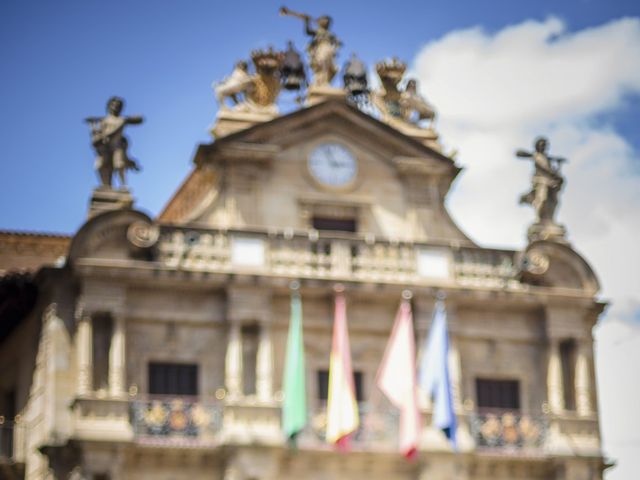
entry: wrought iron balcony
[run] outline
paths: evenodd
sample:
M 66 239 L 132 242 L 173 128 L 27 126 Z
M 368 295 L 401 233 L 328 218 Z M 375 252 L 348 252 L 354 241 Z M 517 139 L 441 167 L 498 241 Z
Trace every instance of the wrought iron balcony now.
M 248 272 L 268 275 L 387 282 L 477 285 L 496 287 L 517 287 L 515 252 L 423 243 L 383 240 L 356 234 L 331 235 L 313 230 L 308 231 L 224 230 L 203 230 L 164 226 L 161 231 L 158 247 L 159 261 L 167 267 L 182 270 L 209 272 Z
M 131 419 L 136 441 L 143 443 L 178 443 L 204 445 L 216 443 L 216 436 L 222 427 L 222 405 L 216 401 L 209 402 L 180 397 L 157 397 L 159 398 L 138 399 L 131 401 Z
M 505 451 L 537 450 L 542 448 L 546 439 L 548 424 L 546 417 L 531 416 L 512 412 L 496 412 L 492 413 L 475 414 L 471 418 L 471 431 L 478 449 L 498 449 Z
M 370 404 L 360 403 L 359 408 L 359 427 L 351 437 L 351 446 L 355 450 L 392 451 L 398 449 L 399 412 L 395 409 L 386 405 L 374 407 Z M 329 447 L 326 443 L 327 412 L 325 407 L 320 407 L 311 414 L 307 428 L 299 435 L 298 444 L 301 448 L 316 448 L 324 446 Z

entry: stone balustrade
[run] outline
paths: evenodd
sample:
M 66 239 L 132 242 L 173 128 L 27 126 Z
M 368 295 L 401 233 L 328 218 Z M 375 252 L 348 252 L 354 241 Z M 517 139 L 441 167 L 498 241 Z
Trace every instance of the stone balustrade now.
M 411 284 L 422 284 L 516 288 L 521 285 L 516 278 L 515 252 L 423 243 L 383 240 L 356 234 L 331 235 L 313 230 L 307 232 L 283 231 L 279 232 L 250 230 L 198 230 L 163 226 L 158 247 L 158 260 L 167 267 L 185 270 L 216 272 L 246 272 L 289 277 Z

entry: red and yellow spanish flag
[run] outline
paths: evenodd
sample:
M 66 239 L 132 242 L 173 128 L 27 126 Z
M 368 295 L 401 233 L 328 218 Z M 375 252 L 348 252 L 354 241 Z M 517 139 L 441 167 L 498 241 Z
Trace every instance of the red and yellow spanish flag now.
M 330 360 L 328 395 L 326 441 L 343 449 L 348 449 L 349 436 L 358 429 L 359 423 L 359 415 L 354 384 L 346 316 L 346 301 L 342 292 L 338 291 L 335 297 L 335 311 L 332 346 Z

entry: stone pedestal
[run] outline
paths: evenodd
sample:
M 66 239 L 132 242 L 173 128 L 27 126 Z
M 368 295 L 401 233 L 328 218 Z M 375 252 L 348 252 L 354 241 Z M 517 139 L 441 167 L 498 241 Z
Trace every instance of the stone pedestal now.
M 106 212 L 115 210 L 130 209 L 133 205 L 133 198 L 128 189 L 124 188 L 118 189 L 114 189 L 107 187 L 98 187 L 93 192 L 90 202 L 88 217 L 90 218 L 96 215 Z
M 274 108 L 266 109 L 259 111 L 240 111 L 227 108 L 219 110 L 214 123 L 210 128 L 209 132 L 213 137 L 217 139 L 248 128 L 254 125 L 272 120 L 278 116 L 278 112 L 274 105 Z
M 551 222 L 539 222 L 530 226 L 527 232 L 527 236 L 530 243 L 536 241 L 541 240 L 552 241 L 560 243 L 568 243 L 565 237 L 566 235 L 566 228 L 562 225 Z
M 328 85 L 326 86 L 310 86 L 308 89 L 305 105 L 310 106 L 320 103 L 323 101 L 333 98 L 342 98 L 344 99 L 346 95 L 344 90 L 340 88 L 335 88 Z

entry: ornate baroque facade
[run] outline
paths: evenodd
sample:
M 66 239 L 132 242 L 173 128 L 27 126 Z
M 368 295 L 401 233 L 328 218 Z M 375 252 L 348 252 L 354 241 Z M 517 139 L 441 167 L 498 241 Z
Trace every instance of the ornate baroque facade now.
M 156 219 L 132 207 L 128 192 L 103 185 L 93 195 L 89 219 L 62 249 L 63 259 L 42 267 L 30 281 L 37 289 L 37 299 L 19 314 L 20 321 L 0 339 L 1 478 L 122 480 L 279 479 L 539 479 L 598 480 L 605 466 L 600 445 L 591 330 L 605 306 L 596 299 L 599 284 L 590 267 L 566 240 L 564 230 L 551 220 L 533 225 L 525 251 L 499 250 L 479 247 L 456 226 L 445 209 L 445 197 L 460 168 L 442 150 L 432 126 L 414 123 L 390 110 L 377 119 L 359 110 L 343 90 L 311 84 L 305 107 L 285 115 L 233 108 L 222 108 L 213 129 L 216 141 L 198 147 L 192 172 Z M 420 399 L 424 425 L 417 459 L 409 463 L 397 453 L 397 415 L 375 387 L 374 379 L 403 289 L 411 289 L 418 346 L 428 333 L 437 292 L 445 292 L 451 340 L 449 360 L 458 425 L 458 451 L 454 453 L 443 434 L 430 426 L 431 406 L 427 398 Z M 344 284 L 361 425 L 350 453 L 339 453 L 322 441 L 332 320 L 334 284 Z M 299 281 L 303 301 L 309 423 L 294 449 L 287 444 L 281 431 L 282 377 L 292 279 Z M 5 254 L 12 240 L 7 236 L 1 245 Z

